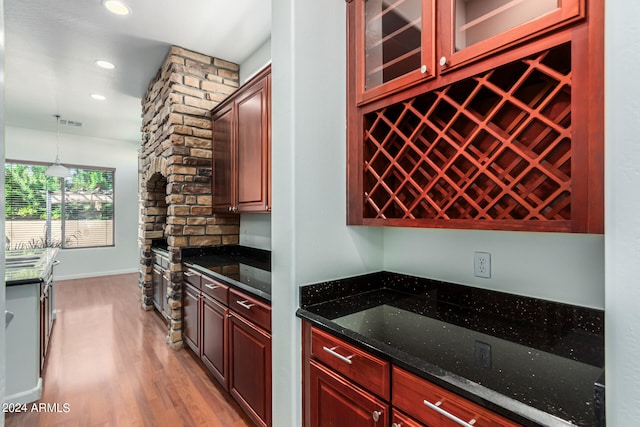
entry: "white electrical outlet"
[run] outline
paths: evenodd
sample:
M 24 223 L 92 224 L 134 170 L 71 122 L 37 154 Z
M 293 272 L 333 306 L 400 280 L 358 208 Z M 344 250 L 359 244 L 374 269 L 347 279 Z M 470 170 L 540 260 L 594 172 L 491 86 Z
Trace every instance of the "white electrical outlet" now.
M 474 252 L 474 276 L 478 277 L 487 278 L 491 278 L 491 257 L 490 253 L 482 252 Z

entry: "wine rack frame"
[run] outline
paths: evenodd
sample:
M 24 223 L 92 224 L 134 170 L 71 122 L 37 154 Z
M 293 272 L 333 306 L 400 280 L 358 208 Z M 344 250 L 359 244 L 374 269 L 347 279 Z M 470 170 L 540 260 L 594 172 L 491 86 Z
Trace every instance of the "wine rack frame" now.
M 602 233 L 604 208 L 602 42 L 599 14 L 595 13 L 584 23 L 538 40 L 391 96 L 360 106 L 355 105 L 354 72 L 348 72 L 348 148 L 347 223 L 361 225 L 598 233 Z

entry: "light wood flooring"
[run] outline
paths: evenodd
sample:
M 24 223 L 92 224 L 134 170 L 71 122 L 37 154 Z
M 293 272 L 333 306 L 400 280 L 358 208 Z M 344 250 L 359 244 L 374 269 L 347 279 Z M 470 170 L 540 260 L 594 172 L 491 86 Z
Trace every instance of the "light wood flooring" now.
M 43 427 L 100 426 L 201 426 L 249 427 L 253 425 L 233 400 L 208 374 L 203 364 L 188 350 L 173 351 L 165 342 L 166 328 L 157 313 L 140 309 L 140 293 L 137 283 L 137 273 L 96 278 L 61 281 L 56 284 L 56 306 L 58 311 L 45 370 L 43 394 L 40 402 L 58 405 L 61 412 L 30 412 L 22 414 L 6 414 L 5 426 Z M 68 413 L 64 412 L 64 404 L 68 405 Z

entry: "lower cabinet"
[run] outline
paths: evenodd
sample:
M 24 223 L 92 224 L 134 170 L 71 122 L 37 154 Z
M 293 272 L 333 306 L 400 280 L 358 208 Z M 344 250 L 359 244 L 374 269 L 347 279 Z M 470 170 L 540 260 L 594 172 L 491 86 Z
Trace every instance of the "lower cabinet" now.
M 353 427 L 375 427 L 388 426 L 389 412 L 389 405 L 331 370 L 312 360 L 309 363 L 310 421 L 310 427 L 348 426 Z
M 271 308 L 267 304 L 188 268 L 183 275 L 183 337 L 186 344 L 202 361 L 211 373 L 238 403 L 258 427 L 271 427 Z
M 203 362 L 218 381 L 227 389 L 228 387 L 228 321 L 229 315 L 226 307 L 213 299 L 203 295 L 201 299 L 201 314 L 202 318 L 200 323 L 202 331 L 201 358 Z
M 185 342 L 196 354 L 200 355 L 200 322 L 198 321 L 199 313 L 200 290 L 184 282 L 183 283 L 182 318 L 183 332 L 183 338 Z
M 448 426 L 471 425 L 475 427 L 515 427 L 520 425 L 502 417 L 481 406 L 471 402 L 420 377 L 394 366 L 392 373 L 393 405 L 402 410 L 424 424 L 431 426 Z
M 303 326 L 303 399 L 304 427 L 352 426 L 357 427 L 451 427 L 471 424 L 475 427 L 516 427 L 520 425 L 464 398 L 423 379 L 311 325 L 304 321 Z
M 271 335 L 232 311 L 229 320 L 229 358 L 230 362 L 229 383 L 229 390 L 231 394 L 256 423 L 260 426 L 271 426 Z

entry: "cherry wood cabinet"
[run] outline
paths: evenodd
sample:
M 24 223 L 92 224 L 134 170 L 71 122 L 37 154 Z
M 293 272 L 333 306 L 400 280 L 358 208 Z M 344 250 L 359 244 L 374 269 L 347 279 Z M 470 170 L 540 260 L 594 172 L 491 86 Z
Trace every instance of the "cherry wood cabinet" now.
M 220 212 L 231 212 L 235 204 L 234 191 L 237 179 L 236 175 L 234 159 L 235 147 L 232 142 L 235 138 L 234 115 L 235 111 L 232 99 L 222 105 L 212 114 L 213 130 L 213 192 L 213 210 Z
M 458 66 L 522 42 L 578 20 L 585 17 L 585 0 L 503 0 L 499 1 L 471 0 L 447 0 L 439 3 L 439 22 L 441 30 L 439 37 L 439 55 L 438 65 L 441 71 L 445 72 Z
M 604 166 L 603 3 L 580 0 L 504 0 L 492 2 L 477 0 L 420 1 L 423 15 L 427 9 L 433 13 L 436 31 L 428 49 L 437 61 L 432 75 L 409 78 L 416 69 L 375 85 L 367 82 L 367 46 L 393 39 L 401 33 L 376 33 L 366 25 L 377 16 L 365 13 L 368 7 L 389 9 L 384 16 L 392 16 L 391 9 L 406 18 L 413 15 L 403 9 L 409 2 L 348 1 L 347 56 L 347 224 L 357 225 L 592 233 L 604 232 Z M 389 47 L 388 59 L 390 65 L 400 52 Z
M 214 377 L 229 393 L 258 426 L 271 427 L 271 306 L 258 299 L 252 297 L 221 282 L 201 274 L 187 267 L 183 274 L 183 337 L 186 344 L 202 361 Z
M 422 424 L 401 412 L 394 409 L 392 412 L 392 422 L 391 427 L 422 427 Z
M 200 325 L 199 318 L 200 290 L 194 287 L 185 282 L 183 289 L 182 312 L 183 336 L 184 341 L 192 351 L 198 355 L 200 355 Z
M 372 0 L 356 0 L 354 17 L 355 41 L 357 48 L 357 91 L 358 103 L 373 99 L 415 83 L 435 76 L 435 0 L 416 0 L 394 1 Z
M 507 48 L 584 18 L 585 14 L 585 0 L 441 0 L 347 0 L 353 3 L 349 24 L 352 28 L 352 44 L 355 52 L 356 94 L 358 104 L 376 99 Z
M 455 426 L 463 425 L 456 419 L 476 427 L 515 427 L 519 425 L 459 396 L 433 384 L 404 370 L 394 366 L 392 374 L 393 405 L 418 420 L 429 426 Z
M 201 300 L 201 314 L 202 318 L 200 323 L 202 330 L 201 334 L 202 340 L 201 360 L 218 381 L 227 388 L 228 374 L 228 312 L 227 308 L 215 300 L 203 294 Z
M 229 391 L 239 404 L 258 426 L 271 426 L 271 337 L 270 333 L 258 327 L 240 315 L 232 311 L 229 318 Z
M 362 427 L 387 427 L 389 417 L 389 405 L 372 394 L 360 388 L 331 370 L 312 360 L 310 364 L 310 379 L 309 377 L 311 400 L 310 411 L 311 427 L 326 427 L 339 426 Z
M 270 85 L 270 66 L 268 66 L 212 111 L 213 144 L 213 209 L 217 212 L 267 212 L 271 210 L 270 195 L 270 141 L 271 137 L 270 116 Z
M 311 325 L 303 321 L 303 427 L 355 426 L 430 427 L 452 427 L 460 425 L 454 418 L 475 426 L 516 427 L 521 425 L 415 375 Z
M 183 320 L 183 338 L 188 347 L 199 357 L 211 373 L 224 387 L 228 389 L 228 323 L 229 312 L 227 305 L 229 286 L 202 275 L 194 270 L 186 269 L 183 273 L 183 296 L 182 300 Z

